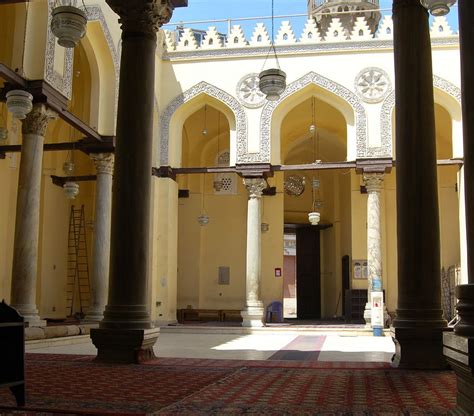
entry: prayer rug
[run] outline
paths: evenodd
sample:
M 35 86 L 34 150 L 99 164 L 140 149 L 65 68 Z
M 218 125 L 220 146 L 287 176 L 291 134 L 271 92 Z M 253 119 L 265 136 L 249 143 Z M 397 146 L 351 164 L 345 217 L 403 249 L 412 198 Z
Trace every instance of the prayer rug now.
M 455 406 L 456 378 L 452 372 L 407 371 L 388 368 L 386 363 L 327 363 L 311 361 L 278 361 L 209 360 L 164 358 L 140 365 L 115 365 L 94 363 L 91 356 L 28 354 L 26 362 L 27 406 L 22 410 L 16 409 L 13 397 L 7 388 L 0 388 L 0 415 L 115 415 L 119 416 L 142 415 L 240 415 L 244 414 L 265 415 L 343 415 L 347 416 L 432 415 L 445 415 Z
M 269 358 L 269 360 L 286 360 L 317 361 L 326 338 L 326 336 L 297 336 L 294 340 L 278 351 Z

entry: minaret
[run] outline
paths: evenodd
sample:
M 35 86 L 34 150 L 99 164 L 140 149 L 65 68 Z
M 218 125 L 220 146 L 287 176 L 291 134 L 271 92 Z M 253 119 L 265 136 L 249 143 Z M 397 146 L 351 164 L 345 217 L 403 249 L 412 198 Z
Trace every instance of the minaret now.
M 325 35 L 333 17 L 336 17 L 340 19 L 348 37 L 352 31 L 354 22 L 357 17 L 365 17 L 372 33 L 376 33 L 381 16 L 380 11 L 373 11 L 379 8 L 379 0 L 308 0 L 308 14 L 314 17 L 322 35 Z

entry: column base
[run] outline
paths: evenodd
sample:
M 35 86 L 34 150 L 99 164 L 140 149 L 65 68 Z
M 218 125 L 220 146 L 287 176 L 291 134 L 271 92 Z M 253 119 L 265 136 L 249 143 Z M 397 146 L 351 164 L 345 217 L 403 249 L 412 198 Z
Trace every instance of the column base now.
M 12 304 L 11 306 L 24 318 L 24 322 L 26 323 L 28 327 L 47 327 L 47 321 L 40 318 L 38 311 L 35 305 L 27 304 Z
M 121 329 L 93 328 L 91 331 L 91 340 L 98 350 L 96 361 L 110 363 L 119 363 L 126 364 L 139 363 L 157 358 L 156 357 L 152 348 L 157 341 L 159 334 L 159 329 Z
M 81 323 L 86 323 L 84 324 L 91 323 L 98 323 L 102 321 L 103 319 L 103 313 L 95 312 L 89 312 L 91 313 L 87 313 L 85 317 L 81 321 Z
M 264 327 L 263 321 L 264 315 L 264 310 L 263 306 L 248 306 L 246 309 L 241 311 L 241 315 L 243 319 L 242 326 L 245 327 Z
M 445 332 L 443 335 L 444 354 L 448 362 L 456 374 L 457 380 L 457 399 L 456 408 L 451 411 L 450 415 L 474 415 L 474 338 L 461 337 L 451 332 Z
M 447 368 L 446 360 L 443 354 L 443 328 L 395 328 L 391 327 L 391 335 L 395 344 L 395 353 L 392 359 L 392 366 L 400 368 L 409 369 L 441 370 Z
M 459 321 L 454 327 L 454 331 L 456 335 L 467 337 L 474 337 L 474 284 L 465 284 L 456 286 L 456 296 L 458 300 L 456 307 L 458 313 Z

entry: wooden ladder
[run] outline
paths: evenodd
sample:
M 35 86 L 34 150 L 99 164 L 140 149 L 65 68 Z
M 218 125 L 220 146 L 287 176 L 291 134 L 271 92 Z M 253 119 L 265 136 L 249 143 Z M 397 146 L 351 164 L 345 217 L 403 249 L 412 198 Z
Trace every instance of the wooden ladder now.
M 67 308 L 68 316 L 79 315 L 82 319 L 90 306 L 90 286 L 88 257 L 85 224 L 84 204 L 79 208 L 71 207 L 69 226 L 68 243 L 67 291 Z

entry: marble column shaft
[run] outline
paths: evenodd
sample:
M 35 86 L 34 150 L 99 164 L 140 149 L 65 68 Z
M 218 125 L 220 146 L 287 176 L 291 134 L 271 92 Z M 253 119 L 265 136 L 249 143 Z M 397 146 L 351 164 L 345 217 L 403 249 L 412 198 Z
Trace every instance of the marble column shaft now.
M 393 7 L 396 110 L 396 153 L 398 272 L 398 300 L 397 315 L 394 323 L 397 351 L 394 364 L 408 368 L 441 368 L 446 364 L 442 352 L 442 330 L 447 324 L 442 317 L 440 271 L 440 247 L 434 107 L 431 47 L 428 11 L 416 0 L 393 0 Z
M 55 117 L 55 113 L 51 111 L 43 104 L 35 104 L 32 110 L 22 122 L 22 135 L 23 133 L 17 200 L 13 257 L 11 296 L 11 303 L 31 326 L 45 324 L 40 321 L 36 304 L 38 248 L 40 217 L 40 205 L 44 136 L 49 121 Z
M 267 184 L 263 178 L 245 178 L 244 183 L 249 193 L 247 221 L 247 245 L 246 268 L 246 310 L 242 312 L 244 326 L 262 326 L 261 321 L 263 317 L 263 305 L 260 296 L 261 266 L 261 213 L 262 193 Z
M 86 317 L 86 321 L 99 321 L 103 318 L 103 314 L 107 299 L 107 294 L 109 275 L 110 251 L 111 211 L 112 189 L 112 178 L 114 162 L 114 155 L 109 153 L 103 153 L 89 155 L 95 164 L 97 176 L 95 198 L 95 215 L 93 241 L 93 251 L 91 285 L 91 306 Z
M 382 280 L 382 257 L 381 234 L 381 220 L 380 197 L 384 176 L 382 173 L 368 173 L 363 176 L 368 195 L 367 204 L 367 252 L 368 274 L 368 301 L 366 305 L 366 309 L 364 315 L 367 323 L 371 322 L 371 293 L 373 290 L 373 280 Z

